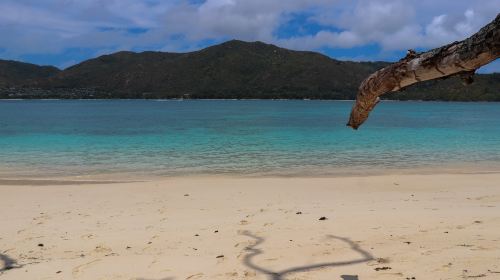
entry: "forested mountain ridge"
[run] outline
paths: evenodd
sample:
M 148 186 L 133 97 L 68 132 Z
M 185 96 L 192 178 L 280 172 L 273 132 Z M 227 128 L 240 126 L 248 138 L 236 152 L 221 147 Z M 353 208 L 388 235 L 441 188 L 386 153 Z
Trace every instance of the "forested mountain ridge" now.
M 0 63 L 0 98 L 242 98 L 340 99 L 354 99 L 360 82 L 376 70 L 389 64 L 385 62 L 361 62 L 339 61 L 315 52 L 294 51 L 259 42 L 246 42 L 234 40 L 193 52 L 185 53 L 150 52 L 120 52 L 88 60 L 61 71 L 53 67 L 32 66 L 34 70 L 22 71 L 10 71 Z M 475 84 L 465 87 L 456 79 L 426 83 L 418 86 L 409 88 L 404 92 L 391 94 L 388 98 L 395 99 L 450 100 L 477 100 L 500 101 L 500 73 L 499 74 L 477 75 Z

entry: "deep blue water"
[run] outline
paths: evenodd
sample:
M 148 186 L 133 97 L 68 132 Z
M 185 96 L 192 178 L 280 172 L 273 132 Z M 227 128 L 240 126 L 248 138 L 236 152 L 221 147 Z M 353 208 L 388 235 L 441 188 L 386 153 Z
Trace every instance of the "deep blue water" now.
M 204 174 L 307 175 L 328 175 L 348 172 L 361 173 L 379 169 L 395 170 L 436 169 L 451 166 L 477 167 L 482 166 L 500 166 L 500 103 L 391 102 L 381 102 L 368 121 L 356 132 L 345 126 L 353 102 L 317 101 L 235 101 L 229 100 L 177 101 L 116 100 L 112 101 L 85 100 L 47 100 L 27 101 L 5 100 L 0 102 L 0 170 L 17 170 L 34 175 L 66 175 L 129 172 L 140 174 L 173 175 Z

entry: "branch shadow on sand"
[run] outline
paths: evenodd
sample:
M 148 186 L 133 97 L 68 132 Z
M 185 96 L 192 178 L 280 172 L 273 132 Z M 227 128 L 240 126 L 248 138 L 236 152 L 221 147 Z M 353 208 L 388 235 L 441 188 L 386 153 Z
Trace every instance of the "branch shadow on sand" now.
M 241 234 L 256 240 L 254 244 L 245 248 L 249 253 L 244 256 L 243 264 L 249 268 L 268 276 L 270 280 L 285 280 L 285 277 L 291 274 L 310 271 L 318 269 L 336 267 L 344 266 L 362 263 L 374 260 L 374 258 L 370 253 L 363 249 L 357 244 L 349 239 L 344 237 L 340 237 L 332 235 L 328 235 L 328 237 L 339 240 L 349 245 L 352 250 L 360 254 L 362 258 L 347 261 L 331 262 L 327 262 L 304 266 L 291 267 L 280 271 L 272 271 L 256 264 L 255 257 L 264 253 L 265 251 L 255 248 L 264 243 L 265 239 L 255 235 L 247 231 L 246 231 Z M 358 276 L 342 275 L 342 279 L 347 280 L 357 280 Z
M 21 268 L 22 266 L 23 265 L 19 265 L 16 260 L 13 259 L 7 255 L 3 254 L 0 253 L 0 265 L 2 264 L 4 265 L 0 266 L 0 275 L 4 273 L 6 271 L 17 268 Z

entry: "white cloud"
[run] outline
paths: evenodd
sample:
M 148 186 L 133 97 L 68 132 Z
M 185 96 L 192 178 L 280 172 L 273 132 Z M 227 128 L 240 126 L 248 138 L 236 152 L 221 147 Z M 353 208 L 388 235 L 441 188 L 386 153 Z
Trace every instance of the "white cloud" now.
M 377 43 L 385 50 L 402 50 L 412 48 L 431 48 L 465 38 L 476 32 L 484 25 L 494 18 L 500 9 L 500 0 L 488 1 L 487 6 L 491 9 L 485 9 L 483 1 L 440 1 L 435 6 L 429 5 L 429 1 L 425 0 L 419 1 L 397 1 L 393 0 L 385 1 L 373 1 L 359 0 L 356 5 L 341 12 L 337 17 L 328 11 L 317 15 L 316 20 L 324 24 L 328 24 L 342 28 L 352 33 L 354 38 L 361 38 L 361 40 L 351 40 L 351 46 L 358 46 L 370 43 Z M 330 44 L 338 47 L 349 46 L 349 44 L 338 44 L 335 36 L 331 36 Z
M 428 45 L 439 45 L 462 39 L 471 35 L 476 32 L 484 23 L 478 15 L 471 9 L 467 9 L 462 16 L 452 16 L 444 14 L 434 17 L 430 24 L 427 25 L 425 29 L 425 33 Z
M 333 48 L 347 48 L 375 44 L 381 46 L 383 52 L 413 48 L 431 48 L 467 37 L 494 18 L 500 9 L 500 0 L 479 1 L 461 0 L 436 1 L 432 0 L 289 0 L 207 0 L 199 3 L 176 0 L 1 0 L 0 7 L 2 14 L 0 21 L 0 48 L 2 57 L 16 58 L 26 54 L 56 54 L 70 48 L 83 48 L 96 49 L 95 54 L 105 50 L 116 50 L 140 48 L 175 51 L 197 48 L 205 39 L 218 41 L 226 39 L 260 40 L 295 49 L 312 50 L 328 47 Z M 297 13 L 306 13 L 309 21 L 325 28 L 312 32 L 298 32 L 284 38 L 278 38 L 275 32 Z M 142 28 L 148 32 L 131 33 L 126 30 Z M 365 57 L 363 53 L 352 57 Z
M 273 31 L 282 23 L 283 16 L 287 13 L 300 11 L 309 8 L 324 5 L 328 2 L 332 3 L 335 1 L 315 0 L 278 1 L 276 0 L 255 0 L 251 1 L 243 0 L 208 0 L 200 5 L 181 4 L 165 14 L 166 24 L 166 28 L 169 32 L 185 34 L 188 39 L 193 40 L 222 37 L 249 40 L 258 40 L 273 41 Z
M 340 26 L 344 28 L 351 29 L 357 33 L 373 38 L 380 33 L 393 33 L 398 31 L 414 19 L 414 10 L 402 1 L 359 1 L 355 9 L 352 13 L 344 13 L 341 17 Z
M 320 31 L 313 35 L 304 36 L 298 37 L 294 37 L 287 39 L 278 39 L 273 41 L 277 44 L 291 49 L 302 50 L 309 50 L 316 49 L 324 47 L 333 47 L 348 48 L 354 46 L 361 45 L 364 41 L 359 35 L 350 31 L 335 32 L 325 31 Z

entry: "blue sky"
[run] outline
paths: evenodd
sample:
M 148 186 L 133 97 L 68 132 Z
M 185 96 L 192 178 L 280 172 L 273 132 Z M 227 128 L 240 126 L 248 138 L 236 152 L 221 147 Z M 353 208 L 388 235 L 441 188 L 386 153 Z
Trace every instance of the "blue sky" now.
M 336 59 L 363 61 L 383 60 L 394 61 L 402 57 L 408 48 L 425 50 L 468 37 L 493 19 L 500 10 L 500 0 L 356 0 L 128 0 L 0 0 L 0 58 L 17 60 L 65 68 L 89 58 L 122 50 L 142 51 L 147 50 L 182 52 L 195 50 L 232 39 L 251 41 L 261 41 L 292 49 L 318 51 Z M 480 72 L 500 72 L 500 63 L 498 60 L 483 68 Z

